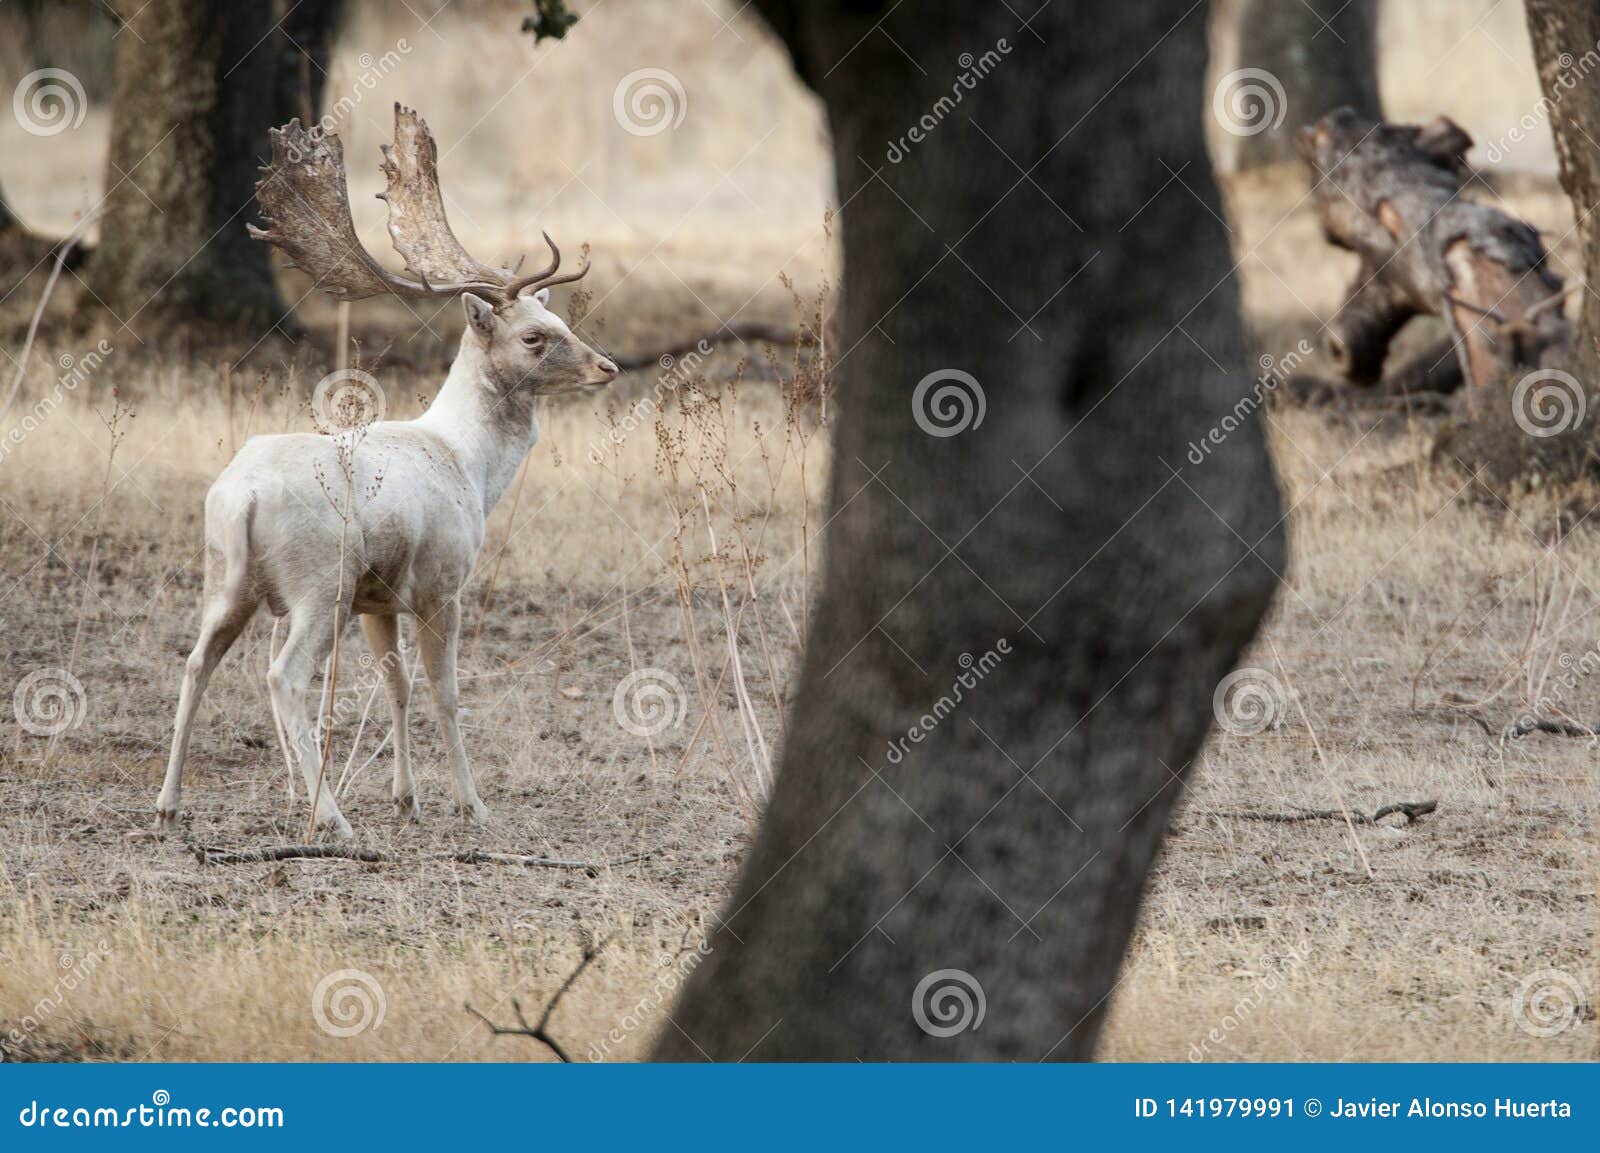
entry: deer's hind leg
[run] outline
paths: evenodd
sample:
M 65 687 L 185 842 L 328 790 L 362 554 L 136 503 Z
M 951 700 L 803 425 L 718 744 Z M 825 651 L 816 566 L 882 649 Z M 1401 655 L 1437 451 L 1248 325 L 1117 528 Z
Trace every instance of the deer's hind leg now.
M 174 726 L 174 733 L 166 773 L 156 804 L 159 830 L 166 833 L 175 830 L 181 802 L 182 775 L 198 707 L 211 675 L 225 654 L 247 625 L 260 601 L 245 586 L 241 559 L 228 558 L 225 575 L 219 572 L 219 560 L 208 554 L 205 603 L 198 638 L 186 662 Z

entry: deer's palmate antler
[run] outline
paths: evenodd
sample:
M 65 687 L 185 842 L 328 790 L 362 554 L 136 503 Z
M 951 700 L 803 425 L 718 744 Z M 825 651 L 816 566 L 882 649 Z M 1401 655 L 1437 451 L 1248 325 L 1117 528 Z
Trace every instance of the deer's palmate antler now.
M 356 233 L 349 208 L 342 142 L 337 134 L 304 129 L 298 119 L 270 132 L 272 162 L 263 169 L 255 192 L 266 228 L 247 226 L 250 235 L 278 247 L 323 290 L 343 300 L 357 300 L 384 294 L 415 298 L 452 297 L 471 292 L 502 306 L 529 290 L 575 281 L 588 273 L 587 259 L 575 272 L 558 275 L 560 249 L 544 234 L 552 256 L 548 266 L 532 276 L 520 277 L 512 270 L 485 264 L 468 254 L 449 226 L 438 181 L 436 143 L 424 120 L 413 110 L 396 103 L 394 142 L 382 148 L 387 189 L 378 195 L 388 203 L 390 237 L 412 278 L 385 270 L 365 249 Z
M 396 105 L 395 143 L 384 150 L 390 234 L 410 276 L 387 271 L 362 247 L 348 207 L 342 148 L 336 135 L 304 131 L 297 120 L 272 133 L 273 158 L 256 190 L 266 227 L 250 233 L 278 247 L 321 288 L 345 301 L 387 294 L 409 297 L 462 297 L 467 323 L 457 358 L 429 410 L 416 420 L 360 422 L 336 435 L 298 434 L 252 437 L 207 493 L 205 592 L 200 635 L 186 665 L 167 773 L 156 807 L 164 828 L 176 823 L 189 735 L 210 673 L 262 602 L 288 623 L 287 640 L 272 662 L 267 681 L 291 760 L 303 774 L 318 824 L 348 839 L 352 830 L 335 803 L 307 712 L 311 684 L 349 613 L 360 614 L 367 642 L 384 676 L 395 724 L 393 799 L 403 816 L 418 815 L 405 725 L 410 683 L 398 654 L 399 614 L 411 614 L 443 730 L 457 809 L 479 821 L 488 814 L 474 784 L 457 718 L 456 660 L 462 591 L 484 537 L 485 521 L 537 439 L 536 402 L 540 397 L 589 391 L 612 382 L 617 366 L 581 341 L 546 305 L 549 286 L 580 278 L 588 266 L 560 276 L 560 253 L 552 242 L 550 265 L 529 277 L 477 261 L 462 248 L 445 217 L 433 137 L 415 112 Z M 319 383 L 312 409 L 333 426 L 352 408 L 370 418 L 383 412 L 382 388 L 370 374 L 334 374 Z M 330 499 L 323 485 L 344 477 L 344 500 Z

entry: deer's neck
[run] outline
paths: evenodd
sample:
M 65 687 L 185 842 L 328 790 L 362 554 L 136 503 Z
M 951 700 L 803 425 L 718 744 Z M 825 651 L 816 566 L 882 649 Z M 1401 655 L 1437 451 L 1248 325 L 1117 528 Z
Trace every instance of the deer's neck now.
M 466 334 L 461 349 L 437 397 L 419 421 L 446 442 L 455 453 L 474 488 L 486 519 L 503 495 L 539 436 L 535 398 L 529 389 L 497 389 L 489 373 L 486 355 Z

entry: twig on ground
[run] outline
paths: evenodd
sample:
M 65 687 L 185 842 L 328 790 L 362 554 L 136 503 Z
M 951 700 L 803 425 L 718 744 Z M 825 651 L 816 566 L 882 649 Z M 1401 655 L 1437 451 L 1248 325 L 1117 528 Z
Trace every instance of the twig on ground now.
M 1386 817 L 1397 814 L 1405 816 L 1407 825 L 1414 823 L 1424 816 L 1437 810 L 1438 800 L 1427 800 L 1391 803 L 1380 807 L 1372 815 L 1340 809 L 1299 809 L 1289 812 L 1225 812 L 1216 815 L 1236 819 L 1284 823 L 1293 823 L 1320 820 L 1348 821 L 1362 825 L 1376 825 Z
M 593 875 L 602 869 L 613 868 L 646 860 L 653 856 L 653 852 L 635 853 L 604 861 L 568 860 L 527 855 L 466 850 L 459 852 L 434 855 L 433 859 L 445 859 L 464 864 L 503 864 L 560 869 L 583 870 Z
M 518 1001 L 512 998 L 510 1004 L 518 1023 L 514 1026 L 500 1026 L 466 1002 L 463 1008 L 484 1023 L 490 1030 L 492 1035 L 516 1035 L 534 1038 L 549 1047 L 562 1062 L 571 1064 L 571 1058 L 560 1045 L 547 1031 L 549 1020 L 562 999 L 579 977 L 599 955 L 606 945 L 604 941 L 600 945 L 585 949 L 582 960 L 545 1005 L 537 1024 L 529 1025 Z
M 1518 738 L 1534 732 L 1542 732 L 1563 736 L 1593 739 L 1600 735 L 1600 730 L 1580 723 L 1544 718 L 1524 718 L 1506 727 L 1505 735 L 1510 738 Z
M 419 859 L 369 849 L 339 845 L 301 844 L 236 850 L 190 844 L 190 848 L 201 865 L 216 864 L 220 865 L 259 863 L 298 859 L 319 860 L 347 860 L 368 863 L 403 863 L 414 859 L 449 861 L 465 864 L 501 864 L 586 871 L 595 876 L 599 871 L 651 859 L 653 852 L 634 853 L 606 861 L 569 860 L 531 855 L 489 852 L 474 849 L 451 852 L 423 854 Z
M 1453 706 L 1448 703 L 1415 706 L 1412 713 L 1417 716 L 1437 716 L 1449 720 L 1468 720 L 1475 724 L 1487 735 L 1491 737 L 1497 736 L 1497 731 L 1484 715 L 1466 706 L 1459 705 Z
M 192 844 L 188 846 L 200 864 L 245 864 L 300 859 L 333 859 L 372 862 L 388 861 L 395 859 L 376 850 L 336 845 L 294 845 L 245 850 L 230 850 Z

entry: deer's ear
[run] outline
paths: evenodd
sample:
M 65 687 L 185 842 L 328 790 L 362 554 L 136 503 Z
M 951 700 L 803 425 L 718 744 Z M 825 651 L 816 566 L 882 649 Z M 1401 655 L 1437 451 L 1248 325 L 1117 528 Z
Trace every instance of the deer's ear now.
M 492 338 L 494 323 L 493 307 L 481 298 L 471 293 L 463 293 L 462 298 L 469 325 L 486 341 Z
M 549 301 L 550 291 L 547 287 L 537 291 L 534 295 L 535 299 L 543 306 L 547 306 Z

